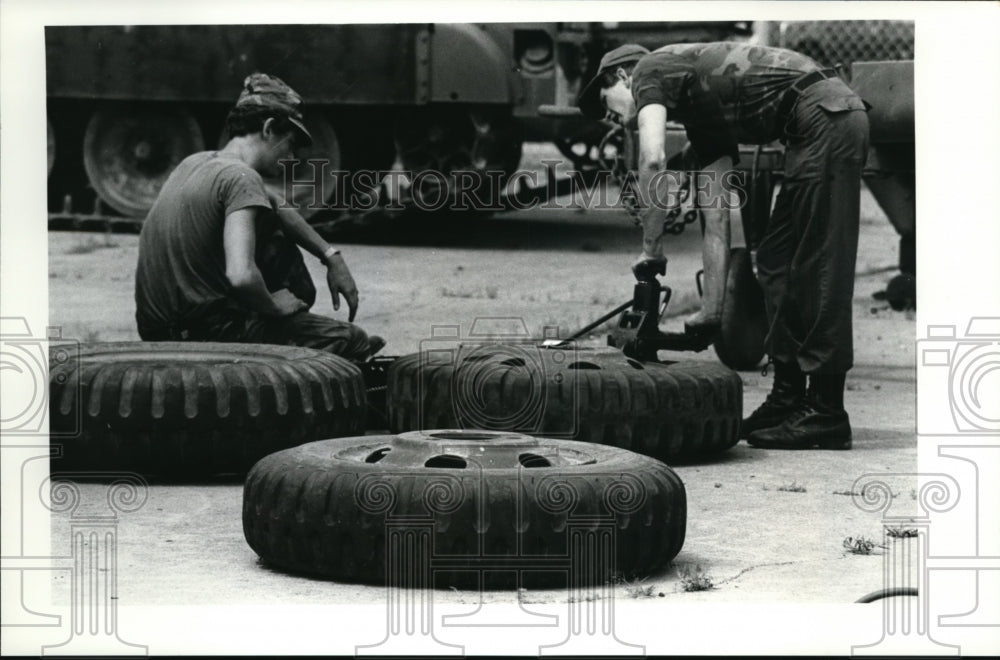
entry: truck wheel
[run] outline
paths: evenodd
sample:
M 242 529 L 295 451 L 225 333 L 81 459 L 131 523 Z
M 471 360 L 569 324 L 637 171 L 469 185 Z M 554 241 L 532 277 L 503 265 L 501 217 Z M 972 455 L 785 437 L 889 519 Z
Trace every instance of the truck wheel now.
M 762 290 L 753 271 L 749 251 L 744 248 L 736 248 L 731 251 L 731 262 L 724 299 L 721 332 L 714 344 L 715 351 L 721 362 L 731 368 L 738 370 L 751 370 L 759 364 L 765 353 L 764 343 L 768 330 L 768 326 Z
M 725 451 L 738 442 L 738 429 L 742 413 L 742 382 L 738 375 L 719 364 L 708 362 L 643 363 L 627 358 L 618 350 L 569 347 L 543 348 L 533 345 L 460 345 L 449 351 L 428 351 L 399 358 L 389 369 L 387 403 L 391 432 L 438 428 L 464 428 L 519 432 L 617 446 L 669 462 Z
M 409 587 L 480 586 L 497 587 L 528 583 L 543 584 L 606 582 L 615 573 L 644 576 L 674 558 L 683 546 L 686 526 L 686 493 L 679 476 L 664 463 L 618 448 L 505 433 L 448 430 L 328 440 L 303 445 L 267 456 L 251 469 L 245 483 L 242 508 L 244 536 L 250 547 L 268 564 L 285 570 L 352 582 L 404 584 Z M 479 583 L 479 570 L 487 561 L 491 569 Z
M 365 390 L 359 368 L 340 357 L 306 348 L 267 345 L 178 342 L 130 342 L 81 345 L 77 358 L 50 361 L 50 421 L 53 444 L 62 444 L 62 454 L 52 462 L 60 470 L 126 470 L 181 478 L 219 473 L 243 473 L 258 460 L 271 452 L 318 439 L 354 435 L 363 432 L 366 411 Z
M 410 111 L 398 117 L 395 134 L 397 152 L 404 169 L 412 173 L 410 194 L 421 210 L 437 210 L 459 208 L 466 211 L 483 210 L 474 208 L 480 201 L 489 207 L 499 203 L 502 186 L 506 185 L 506 177 L 516 171 L 522 155 L 522 140 L 509 113 L 503 110 L 454 107 L 444 107 L 415 112 Z M 490 176 L 491 171 L 503 173 L 499 180 Z
M 83 153 L 84 165 L 89 181 L 101 200 L 124 216 L 142 219 L 148 213 L 168 176 L 185 157 L 204 148 L 204 143 L 200 129 L 194 117 L 181 107 L 142 105 L 137 107 L 97 110 L 89 121 L 85 132 Z

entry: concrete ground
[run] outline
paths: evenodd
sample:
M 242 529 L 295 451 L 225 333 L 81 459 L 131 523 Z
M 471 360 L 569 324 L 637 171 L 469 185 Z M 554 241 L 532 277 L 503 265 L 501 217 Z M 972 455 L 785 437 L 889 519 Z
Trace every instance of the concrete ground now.
M 723 455 L 697 464 L 676 466 L 689 495 L 687 541 L 673 565 L 641 581 L 617 586 L 617 596 L 647 602 L 757 602 L 846 603 L 883 586 L 881 548 L 868 555 L 849 554 L 842 545 L 845 537 L 868 537 L 879 543 L 908 543 L 883 539 L 880 518 L 857 508 L 850 493 L 856 478 L 869 473 L 912 473 L 916 471 L 914 324 L 912 314 L 895 312 L 871 298 L 893 273 L 898 239 L 867 193 L 864 202 L 854 310 L 856 366 L 849 374 L 846 401 L 855 432 L 852 452 L 784 452 L 752 449 L 743 442 Z M 557 324 L 565 335 L 629 298 L 633 280 L 628 268 L 638 252 L 639 236 L 623 211 L 530 210 L 455 222 L 406 220 L 387 225 L 342 231 L 337 238 L 362 292 L 357 324 L 388 339 L 387 356 L 417 351 L 437 324 L 459 324 L 464 333 L 477 316 L 522 317 L 532 334 Z M 196 485 L 151 484 L 147 503 L 138 511 L 121 517 L 118 529 L 118 602 L 123 605 L 376 603 L 384 601 L 384 589 L 289 576 L 262 566 L 243 538 L 240 515 L 242 483 L 232 479 Z M 51 324 L 63 326 L 63 336 L 92 342 L 135 339 L 132 292 L 137 236 L 51 232 L 49 290 Z M 674 289 L 674 312 L 690 312 L 697 304 L 693 277 L 700 263 L 698 230 L 692 229 L 668 243 L 668 282 Z M 745 412 L 757 406 L 768 392 L 772 377 L 745 371 Z M 516 594 L 447 591 L 435 596 L 452 603 L 513 602 Z M 886 479 L 900 503 L 915 502 L 915 481 L 891 476 Z M 52 548 L 69 547 L 69 519 L 52 515 Z M 520 593 L 522 602 L 565 602 L 566 591 Z M 685 591 L 684 571 L 704 575 L 714 586 L 706 591 Z M 66 576 L 56 574 L 52 596 L 63 602 L 70 597 Z M 102 501 L 104 484 L 80 484 L 85 501 Z M 334 314 L 329 298 L 322 290 L 315 311 Z M 320 267 L 307 257 L 315 279 L 323 281 Z M 715 360 L 712 350 L 684 359 Z

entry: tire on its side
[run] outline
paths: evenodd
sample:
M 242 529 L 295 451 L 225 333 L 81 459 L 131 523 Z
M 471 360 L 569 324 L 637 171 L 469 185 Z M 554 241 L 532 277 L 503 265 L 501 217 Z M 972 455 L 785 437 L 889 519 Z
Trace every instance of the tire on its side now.
M 257 460 L 272 452 L 319 439 L 356 435 L 363 432 L 366 412 L 365 388 L 359 368 L 348 361 L 331 354 L 305 348 L 273 345 L 181 342 L 124 342 L 80 345 L 78 356 L 60 363 L 50 362 L 50 416 L 53 444 L 61 445 L 61 453 L 51 461 L 54 470 L 123 470 L 181 478 L 219 473 L 245 473 Z
M 487 432 L 433 431 L 389 436 L 370 436 L 314 442 L 267 456 L 252 468 L 245 482 L 242 513 L 245 541 L 268 565 L 288 571 L 350 582 L 385 583 L 387 566 L 395 567 L 387 579 L 421 587 L 414 581 L 433 572 L 433 587 L 504 588 L 520 584 L 564 586 L 568 577 L 576 582 L 604 582 L 614 575 L 645 576 L 669 562 L 682 548 L 686 527 L 686 494 L 679 476 L 663 463 L 629 451 L 592 444 Z M 571 558 L 588 573 L 569 576 Z M 477 580 L 484 560 L 491 566 L 482 585 Z M 577 553 L 610 551 L 614 553 L 583 556 Z M 521 582 L 514 582 L 520 568 Z
M 742 411 L 742 379 L 730 369 L 712 362 L 639 363 L 616 350 L 573 347 L 541 348 L 536 345 L 461 345 L 448 351 L 427 351 L 402 357 L 389 370 L 387 400 L 391 431 L 395 433 L 433 428 L 458 428 L 509 431 L 617 446 L 670 463 L 726 451 L 737 443 Z

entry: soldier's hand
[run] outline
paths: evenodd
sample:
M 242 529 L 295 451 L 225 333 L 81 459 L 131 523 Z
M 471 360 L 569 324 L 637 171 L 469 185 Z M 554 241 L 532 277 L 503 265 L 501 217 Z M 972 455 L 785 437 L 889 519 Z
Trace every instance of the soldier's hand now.
M 270 294 L 277 309 L 277 316 L 287 316 L 308 309 L 309 305 L 297 297 L 287 289 L 281 289 Z
M 335 311 L 340 309 L 340 295 L 344 296 L 349 308 L 349 321 L 353 322 L 358 308 L 358 291 L 352 275 L 340 253 L 333 255 L 327 262 L 327 280 Z

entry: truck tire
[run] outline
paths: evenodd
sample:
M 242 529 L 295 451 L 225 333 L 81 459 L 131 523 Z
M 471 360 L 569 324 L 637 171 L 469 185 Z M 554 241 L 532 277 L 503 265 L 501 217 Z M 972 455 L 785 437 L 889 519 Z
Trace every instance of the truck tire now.
M 449 351 L 427 351 L 402 357 L 390 367 L 387 386 L 387 406 L 392 433 L 431 428 L 458 428 L 512 431 L 610 445 L 632 450 L 669 463 L 725 451 L 737 443 L 742 410 L 742 382 L 739 376 L 724 366 L 709 362 L 641 363 L 626 357 L 619 350 L 568 347 L 544 349 L 532 344 L 461 345 Z
M 686 527 L 686 492 L 678 474 L 661 462 L 618 448 L 505 433 L 449 430 L 318 441 L 278 452 L 262 459 L 249 471 L 244 488 L 242 516 L 246 542 L 267 565 L 289 571 L 343 581 L 424 587 L 508 587 L 524 585 L 549 585 L 606 582 L 616 574 L 645 576 L 675 558 L 683 545 Z M 491 569 L 482 573 L 486 561 Z
M 735 370 L 753 370 L 761 361 L 765 352 L 764 344 L 768 329 L 768 325 L 762 290 L 753 271 L 749 251 L 744 248 L 736 248 L 731 251 L 731 261 L 724 298 L 721 329 L 718 339 L 714 343 L 715 352 L 723 364 Z
M 83 164 L 90 184 L 101 200 L 126 217 L 142 220 L 151 209 L 163 185 L 176 166 L 186 157 L 205 148 L 205 143 L 198 123 L 188 110 L 179 104 L 142 103 L 133 105 L 121 104 L 97 109 L 89 121 L 84 135 Z
M 335 355 L 304 348 L 272 345 L 180 342 L 127 342 L 80 345 L 78 358 L 50 363 L 50 422 L 53 444 L 61 444 L 62 452 L 51 463 L 61 471 L 124 470 L 182 478 L 220 473 L 245 473 L 258 459 L 274 451 L 323 438 L 362 434 L 366 412 L 365 388 L 359 368 Z

